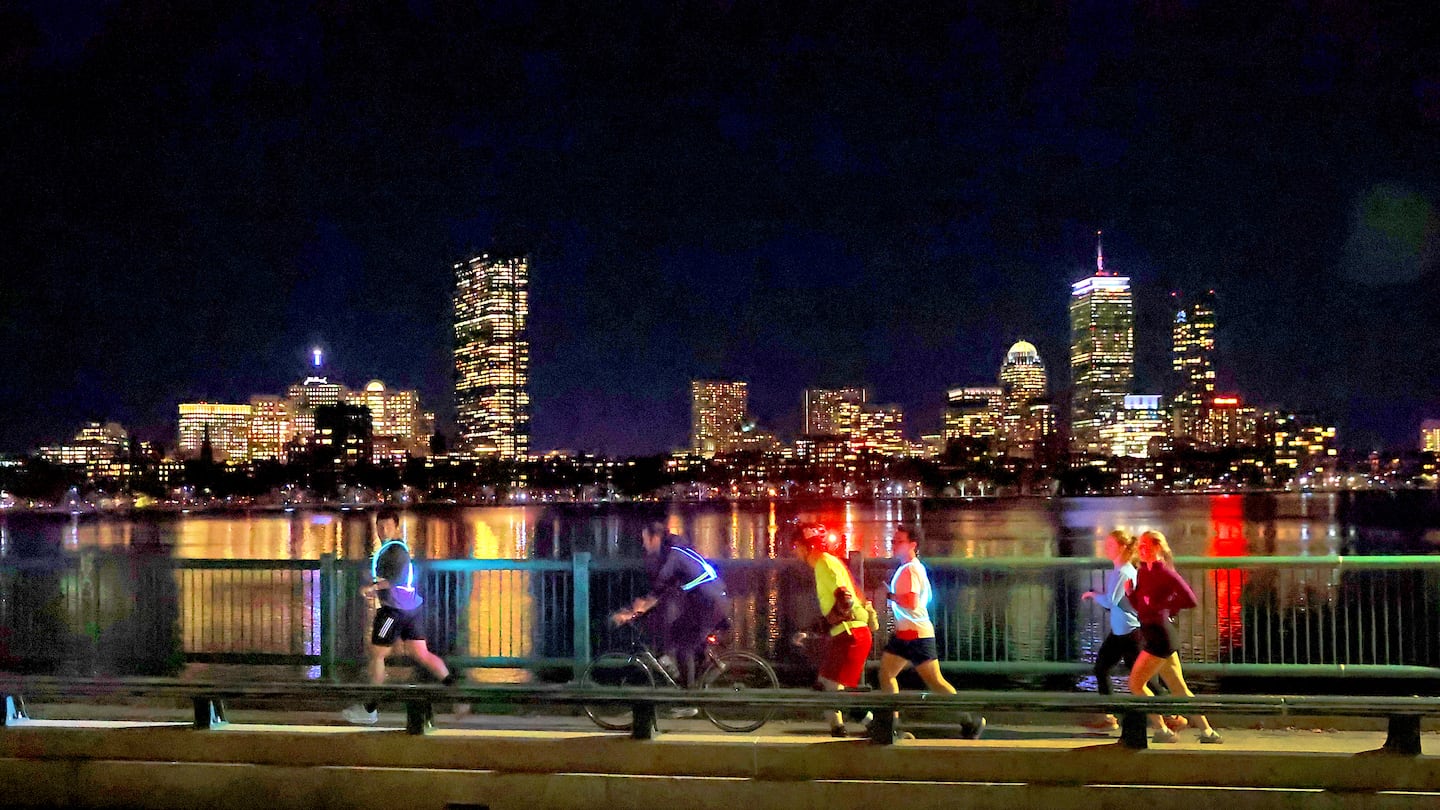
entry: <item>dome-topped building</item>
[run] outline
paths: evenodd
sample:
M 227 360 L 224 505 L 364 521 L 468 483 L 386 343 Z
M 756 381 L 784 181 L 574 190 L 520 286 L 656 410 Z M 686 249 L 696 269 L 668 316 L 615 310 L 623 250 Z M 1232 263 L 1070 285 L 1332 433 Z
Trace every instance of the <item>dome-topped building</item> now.
M 1001 409 L 999 436 L 1002 448 L 1007 455 L 1033 457 L 1036 444 L 1046 431 L 1044 416 L 1048 414 L 1048 379 L 1044 364 L 1035 346 L 1022 338 L 1011 346 L 1000 369 Z

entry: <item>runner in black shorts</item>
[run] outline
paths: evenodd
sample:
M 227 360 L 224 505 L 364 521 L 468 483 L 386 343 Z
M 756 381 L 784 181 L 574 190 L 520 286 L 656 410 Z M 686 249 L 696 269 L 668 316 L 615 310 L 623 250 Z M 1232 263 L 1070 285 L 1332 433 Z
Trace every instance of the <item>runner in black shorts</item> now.
M 954 695 L 956 691 L 941 673 L 934 627 L 928 613 L 928 605 L 931 600 L 931 588 L 925 567 L 918 557 L 918 544 L 910 530 L 903 526 L 896 529 L 892 542 L 892 557 L 901 563 L 886 589 L 894 620 L 894 629 L 883 651 L 879 678 L 882 692 L 899 693 L 898 675 L 907 666 L 913 666 L 931 691 Z M 979 739 L 987 721 L 981 716 L 963 712 L 961 719 L 961 735 L 968 739 Z M 898 732 L 901 738 L 913 738 L 908 732 Z
M 401 538 L 399 513 L 385 508 L 376 515 L 376 529 L 381 543 L 372 559 L 372 581 L 361 588 L 361 595 L 378 597 L 380 603 L 373 620 L 367 659 L 369 682 L 378 685 L 384 683 L 386 657 L 400 649 L 417 664 L 424 667 L 445 684 L 453 684 L 454 678 L 443 661 L 428 650 L 421 608 L 424 602 L 414 588 L 414 568 L 408 547 Z M 348 706 L 343 713 L 344 719 L 357 724 L 374 724 L 378 719 L 378 703 Z

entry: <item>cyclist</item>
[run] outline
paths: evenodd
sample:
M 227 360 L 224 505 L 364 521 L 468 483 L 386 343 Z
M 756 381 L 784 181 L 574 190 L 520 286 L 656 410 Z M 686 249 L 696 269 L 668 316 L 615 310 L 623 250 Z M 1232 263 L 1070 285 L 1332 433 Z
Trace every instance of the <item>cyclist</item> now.
M 730 613 L 730 600 L 715 565 L 683 542 L 683 538 L 667 532 L 662 522 L 655 522 L 642 529 L 646 568 L 651 587 L 648 593 L 636 599 L 629 608 L 616 611 L 611 618 L 617 625 L 626 623 L 643 614 L 649 617 L 649 630 L 661 655 L 659 659 L 680 685 L 688 688 L 694 684 L 697 665 L 711 634 L 721 628 Z
M 801 524 L 794 545 L 796 555 L 814 570 L 817 596 L 827 629 L 828 641 L 817 679 L 817 688 L 822 691 L 841 691 L 858 687 L 872 643 L 872 625 L 878 627 L 876 610 L 864 600 L 846 565 L 831 552 L 838 549 L 838 542 L 821 523 Z M 844 737 L 846 730 L 842 713 L 836 710 L 829 713 L 832 736 Z

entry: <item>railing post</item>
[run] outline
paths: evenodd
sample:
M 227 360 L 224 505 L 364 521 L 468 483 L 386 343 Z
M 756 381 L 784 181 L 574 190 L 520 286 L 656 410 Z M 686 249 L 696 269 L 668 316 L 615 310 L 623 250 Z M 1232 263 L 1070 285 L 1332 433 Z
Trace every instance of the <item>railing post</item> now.
M 0 727 L 15 725 L 28 719 L 22 696 L 18 694 L 3 694 L 3 713 L 0 713 Z
M 336 668 L 339 609 L 338 591 L 339 587 L 336 559 L 334 553 L 326 553 L 321 556 L 319 573 L 320 603 L 320 667 L 322 679 L 333 682 L 337 681 L 338 675 Z
M 637 740 L 652 740 L 658 733 L 656 704 L 642 700 L 632 705 L 632 719 L 631 738 Z
M 198 730 L 208 730 L 224 726 L 227 722 L 223 700 L 206 696 L 196 696 L 192 698 L 193 712 L 193 727 Z
M 1149 732 L 1147 715 L 1141 711 L 1130 710 L 1124 712 L 1121 716 L 1121 727 L 1120 744 L 1127 748 L 1141 750 L 1147 749 Z
M 406 710 L 406 729 L 408 734 L 415 735 L 425 735 L 433 728 L 433 710 L 431 702 L 427 699 L 410 699 L 405 702 Z
M 577 683 L 581 681 L 591 661 L 590 592 L 590 552 L 577 552 L 572 555 L 573 593 L 572 615 L 573 619 L 573 657 L 572 680 Z
M 1419 756 L 1421 752 L 1421 719 L 1419 715 L 1391 715 L 1388 719 L 1387 737 L 1382 750 L 1391 753 L 1409 756 Z

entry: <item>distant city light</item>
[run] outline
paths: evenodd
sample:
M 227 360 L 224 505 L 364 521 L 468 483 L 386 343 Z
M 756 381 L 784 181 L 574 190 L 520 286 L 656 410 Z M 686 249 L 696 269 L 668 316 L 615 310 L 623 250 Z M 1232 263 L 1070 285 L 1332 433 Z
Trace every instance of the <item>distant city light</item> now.
M 321 367 L 322 363 L 322 350 L 317 347 L 312 349 L 313 366 L 317 368 Z

